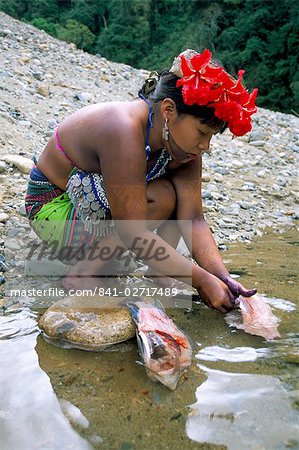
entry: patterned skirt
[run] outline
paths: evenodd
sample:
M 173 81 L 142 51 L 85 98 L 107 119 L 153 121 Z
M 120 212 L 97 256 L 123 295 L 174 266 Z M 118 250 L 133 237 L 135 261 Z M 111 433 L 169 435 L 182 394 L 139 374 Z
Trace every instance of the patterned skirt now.
M 97 199 L 101 200 L 104 196 L 104 189 L 101 183 L 101 179 L 88 188 L 96 191 L 92 202 L 87 201 L 84 185 L 81 182 L 81 191 L 78 190 L 81 178 L 86 186 L 89 179 L 93 180 L 91 175 L 74 168 L 69 177 L 68 188 L 70 195 L 48 180 L 48 179 L 35 165 L 29 176 L 28 186 L 25 201 L 27 217 L 30 221 L 32 227 L 36 233 L 42 240 L 48 244 L 56 243 L 57 249 L 68 247 L 80 247 L 82 244 L 91 246 L 94 242 L 104 236 L 112 235 L 115 231 L 113 222 L 107 210 L 102 210 L 102 202 L 97 204 Z M 90 215 L 86 214 L 86 207 L 89 207 Z M 102 220 L 95 220 L 100 216 Z M 97 211 L 96 216 L 92 215 Z M 107 198 L 106 205 L 108 205 Z

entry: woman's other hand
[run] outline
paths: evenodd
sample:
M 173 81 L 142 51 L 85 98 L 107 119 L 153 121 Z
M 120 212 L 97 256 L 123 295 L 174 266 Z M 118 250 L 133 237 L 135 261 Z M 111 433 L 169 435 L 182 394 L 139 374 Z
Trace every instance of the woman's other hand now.
M 201 281 L 201 285 L 197 289 L 198 293 L 205 304 L 223 313 L 227 313 L 234 308 L 235 296 L 231 291 L 228 285 L 215 276 L 209 273 L 208 272 Z

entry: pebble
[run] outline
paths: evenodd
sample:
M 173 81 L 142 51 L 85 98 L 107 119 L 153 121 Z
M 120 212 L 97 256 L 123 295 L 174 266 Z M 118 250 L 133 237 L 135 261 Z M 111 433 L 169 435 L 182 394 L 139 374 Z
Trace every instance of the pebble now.
M 219 173 L 215 173 L 214 177 L 213 178 L 216 182 L 220 183 L 223 182 L 223 175 L 222 175 Z
M 20 245 L 15 241 L 11 241 L 13 240 L 9 241 L 6 241 L 5 244 L 5 248 L 12 251 L 16 251 L 21 249 Z
M 217 173 L 223 175 L 227 175 L 229 174 L 229 170 L 225 168 L 221 167 L 217 167 L 213 170 Z
M 262 147 L 263 145 L 264 147 L 265 141 L 261 140 L 256 140 L 258 141 L 250 141 L 250 145 L 257 147 Z
M 209 174 L 203 173 L 202 176 L 202 181 L 204 182 L 208 182 L 212 179 L 211 178 Z
M 53 261 L 45 259 L 38 260 L 34 260 L 26 261 L 25 266 L 25 275 L 43 276 L 61 276 L 66 275 L 69 269 L 68 266 L 57 260 L 53 260 Z
M 56 128 L 57 126 L 58 125 L 56 120 L 54 119 L 52 119 L 48 121 L 48 128 L 50 128 L 52 130 Z M 52 132 L 51 133 L 52 135 Z
M 20 215 L 26 217 L 27 215 L 26 210 L 25 203 L 23 203 L 19 206 L 19 210 L 18 210 Z
M 6 233 L 6 236 L 9 237 L 14 237 L 18 235 L 21 231 L 21 229 L 17 228 L 13 228 L 9 229 Z
M 1 212 L 0 213 L 0 223 L 6 223 L 9 218 L 9 215 L 5 213 Z
M 82 92 L 80 93 L 76 93 L 74 96 L 74 98 L 80 101 L 85 102 L 89 102 L 93 99 L 93 95 L 87 92 Z
M 240 201 L 239 204 L 241 208 L 246 210 L 251 208 L 252 206 L 253 205 L 249 202 L 245 201 Z
M 264 130 L 258 129 L 251 132 L 249 138 L 249 142 L 263 141 L 265 138 L 265 132 L 263 131 Z
M 5 172 L 7 168 L 7 166 L 5 162 L 4 161 L 0 161 L 0 174 Z
M 48 97 L 50 92 L 49 91 L 49 87 L 48 85 L 40 84 L 37 88 L 37 93 L 42 96 L 44 97 Z
M 11 155 L 8 155 L 4 156 L 4 160 L 6 163 L 11 164 L 19 169 L 22 173 L 29 174 L 33 166 L 33 161 L 30 159 L 22 156 L 10 154 Z

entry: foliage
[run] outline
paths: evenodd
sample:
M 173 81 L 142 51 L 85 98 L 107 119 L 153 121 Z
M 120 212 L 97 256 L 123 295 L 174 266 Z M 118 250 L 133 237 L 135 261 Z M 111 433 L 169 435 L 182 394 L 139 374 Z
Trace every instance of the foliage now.
M 296 0 L 146 0 L 0 0 L 0 9 L 8 14 L 31 23 L 35 26 L 58 38 L 75 43 L 78 47 L 90 52 L 99 54 L 113 60 L 130 64 L 138 68 L 161 69 L 170 66 L 174 56 L 187 47 L 201 50 L 207 47 L 212 51 L 215 58 L 225 64 L 226 68 L 235 75 L 240 67 L 246 69 L 245 80 L 248 88 L 259 87 L 258 105 L 287 112 L 299 109 L 298 49 L 299 10 Z
M 56 33 L 58 38 L 67 42 L 76 44 L 77 47 L 87 50 L 87 51 L 92 49 L 92 45 L 96 39 L 95 35 L 91 32 L 87 26 L 72 19 L 67 19 L 64 26 L 58 25 L 56 27 Z

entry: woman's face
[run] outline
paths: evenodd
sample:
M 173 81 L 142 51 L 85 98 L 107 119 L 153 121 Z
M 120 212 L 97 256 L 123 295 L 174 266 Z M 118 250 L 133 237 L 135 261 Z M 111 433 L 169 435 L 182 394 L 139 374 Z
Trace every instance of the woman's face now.
M 175 167 L 188 162 L 196 158 L 200 154 L 205 151 L 208 151 L 211 139 L 213 135 L 218 133 L 220 129 L 213 128 L 201 123 L 199 118 L 186 114 L 182 115 L 178 115 L 168 122 L 169 132 L 169 137 L 168 141 L 163 140 L 163 142 L 170 155 L 172 156 L 172 160 L 170 164 L 170 168 Z

